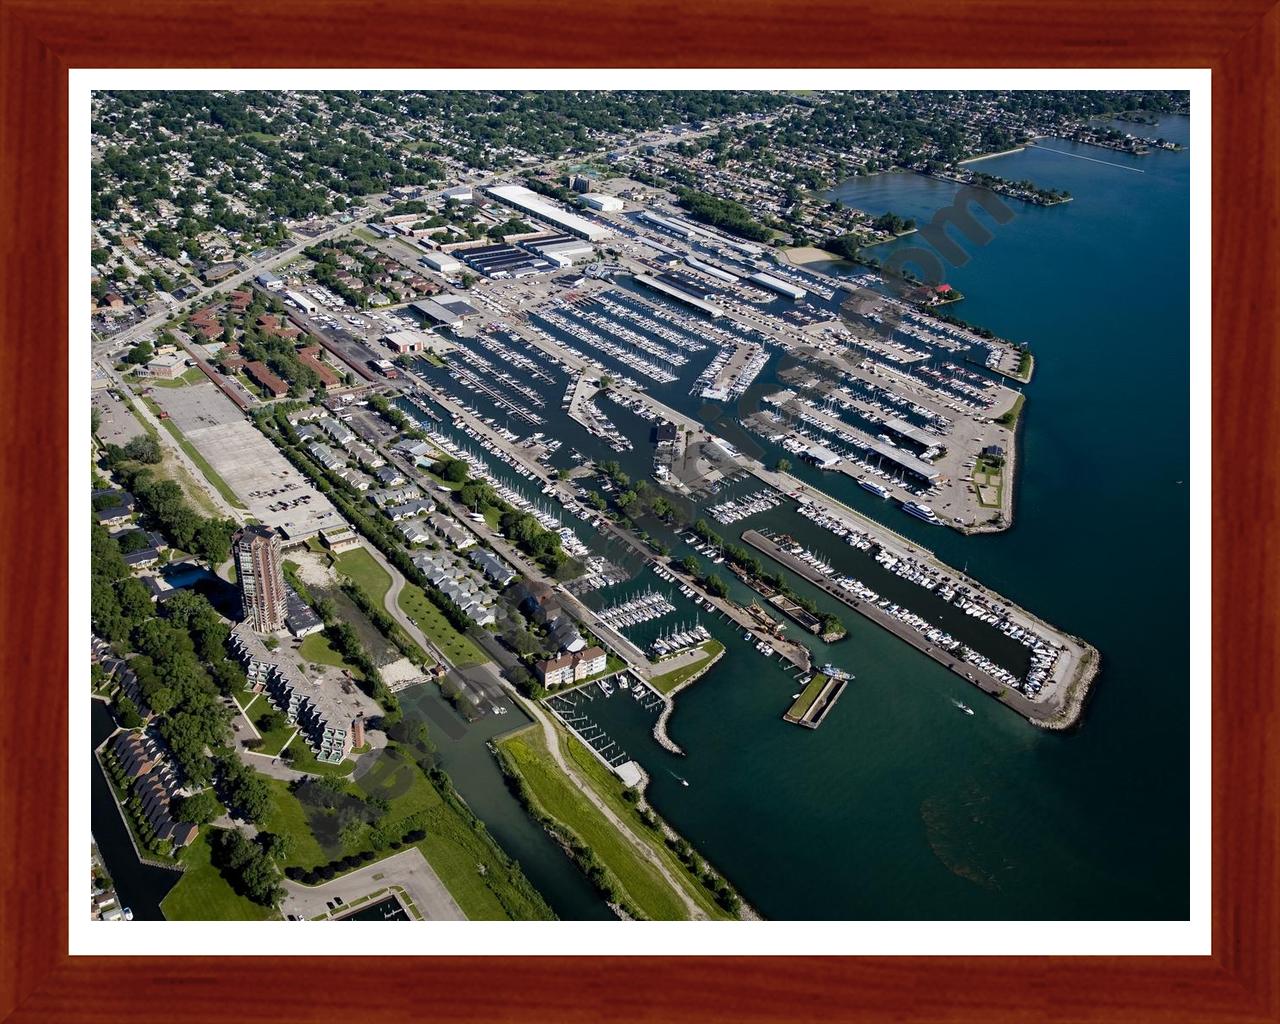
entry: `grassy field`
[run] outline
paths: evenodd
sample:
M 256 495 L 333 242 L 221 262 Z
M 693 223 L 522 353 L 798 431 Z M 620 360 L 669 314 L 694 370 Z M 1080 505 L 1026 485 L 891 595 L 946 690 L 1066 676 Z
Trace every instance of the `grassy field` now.
M 688 917 L 687 908 L 654 865 L 643 856 L 568 779 L 555 763 L 548 751 L 540 728 L 532 726 L 501 741 L 499 745 L 527 785 L 535 803 L 542 812 L 576 834 L 614 875 L 629 901 L 647 917 L 656 920 L 682 920 Z
M 622 797 L 625 787 L 622 782 L 599 761 L 580 741 L 557 731 L 560 736 L 562 749 L 577 768 L 580 774 L 589 780 L 598 794 L 603 798 L 618 817 L 625 821 L 636 821 L 638 826 L 633 830 L 663 859 L 674 876 L 685 884 L 686 891 L 703 909 L 711 919 L 734 919 L 717 904 L 711 894 L 691 875 L 686 867 L 666 845 L 660 832 L 649 829 L 638 822 L 635 808 Z
M 464 805 L 450 794 L 439 789 L 414 761 L 415 749 L 393 744 L 361 779 L 348 782 L 347 792 L 362 797 L 380 797 L 388 801 L 387 823 L 401 823 L 412 816 L 428 834 L 418 846 L 469 919 L 476 920 L 518 920 L 551 919 L 553 915 L 514 862 L 509 862 L 485 830 L 476 827 Z M 293 838 L 292 848 L 284 866 L 314 868 L 335 858 L 372 848 L 367 833 L 359 845 L 340 849 L 334 841 L 322 842 L 315 833 L 308 811 L 283 781 L 267 779 L 273 802 L 263 828 Z M 323 827 L 323 815 L 316 820 Z
M 980 455 L 972 472 L 972 478 L 979 505 L 988 508 L 1002 508 L 1003 478 L 1002 466 L 996 466 Z M 988 497 L 994 500 L 984 500 L 984 491 Z
M 816 673 L 791 706 L 787 714 L 793 717 L 799 718 L 810 709 L 828 680 L 827 676 L 821 673 Z
M 157 386 L 169 388 L 179 388 L 187 386 L 200 380 L 205 379 L 205 375 L 199 367 L 192 367 L 177 378 L 171 379 L 151 378 L 148 383 L 151 386 Z
M 363 680 L 363 673 L 358 669 L 348 664 L 332 646 L 322 633 L 313 633 L 305 638 L 299 648 L 299 655 L 305 660 L 310 663 L 334 666 L 350 670 L 355 678 Z
M 181 854 L 185 869 L 178 882 L 161 903 L 161 909 L 166 919 L 196 921 L 224 920 L 259 921 L 279 918 L 279 914 L 272 908 L 263 907 L 236 893 L 210 861 L 211 852 L 207 840 L 208 829 L 204 828 L 194 843 Z
M 391 577 L 364 547 L 359 547 L 333 557 L 333 566 L 338 572 L 351 578 L 370 598 L 377 605 L 383 605 L 385 597 L 391 585 Z
M 429 600 L 421 588 L 408 582 L 398 597 L 399 606 L 442 651 L 453 664 L 460 667 L 467 667 L 482 664 L 488 660 L 470 639 L 456 629 L 445 616 L 442 610 Z
M 697 661 L 652 678 L 649 683 L 654 689 L 663 694 L 667 694 L 695 674 L 703 670 L 709 659 L 713 658 L 723 650 L 723 646 L 719 641 L 712 639 L 699 646 L 705 652 L 705 656 Z
M 296 726 L 289 724 L 282 715 L 278 715 L 264 697 L 259 695 L 249 716 L 263 741 L 263 745 L 256 752 L 260 754 L 272 756 L 277 755 L 296 730 Z M 264 728 L 263 723 L 272 714 L 277 714 L 283 724 L 276 729 L 268 730 Z

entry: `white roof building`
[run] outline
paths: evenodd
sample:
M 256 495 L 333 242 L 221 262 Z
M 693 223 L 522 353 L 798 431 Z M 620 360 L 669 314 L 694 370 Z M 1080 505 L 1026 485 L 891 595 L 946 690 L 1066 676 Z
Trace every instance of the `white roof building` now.
M 503 203 L 589 241 L 595 242 L 613 236 L 611 230 L 569 212 L 562 207 L 543 199 L 531 190 L 523 186 L 513 185 L 500 185 L 488 188 L 488 194 Z

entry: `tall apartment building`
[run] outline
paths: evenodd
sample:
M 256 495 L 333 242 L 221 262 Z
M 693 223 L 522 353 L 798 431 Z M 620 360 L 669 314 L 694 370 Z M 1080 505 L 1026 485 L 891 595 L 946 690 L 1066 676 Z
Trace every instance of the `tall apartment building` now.
M 261 633 L 273 632 L 284 627 L 287 610 L 287 591 L 283 573 L 279 539 L 275 532 L 260 525 L 250 525 L 243 528 L 232 538 L 238 581 L 242 597 L 245 617 L 254 630 Z

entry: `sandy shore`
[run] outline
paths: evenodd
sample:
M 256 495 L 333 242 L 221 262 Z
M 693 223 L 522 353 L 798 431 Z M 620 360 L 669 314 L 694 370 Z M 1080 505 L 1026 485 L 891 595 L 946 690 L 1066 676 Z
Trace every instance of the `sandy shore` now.
M 843 257 L 814 246 L 803 246 L 779 250 L 778 255 L 785 262 L 795 266 L 803 266 L 810 263 L 828 261 L 841 261 L 846 262 Z

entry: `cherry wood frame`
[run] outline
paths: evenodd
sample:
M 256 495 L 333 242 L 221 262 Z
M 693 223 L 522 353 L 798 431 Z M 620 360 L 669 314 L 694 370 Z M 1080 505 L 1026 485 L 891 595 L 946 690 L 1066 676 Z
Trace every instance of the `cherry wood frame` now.
M 736 0 L 731 5 L 552 0 L 490 3 L 197 0 L 0 0 L 0 51 L 5 75 L 0 126 L 0 241 L 3 245 L 0 353 L 0 645 L 5 726 L 0 759 L 0 1019 L 17 1022 L 149 1020 L 277 1022 L 343 1017 L 354 1020 L 743 1021 L 1279 1021 L 1280 1013 L 1278 841 L 1277 597 L 1277 294 L 1280 278 L 1276 257 L 1280 11 L 1267 0 L 847 0 Z M 1208 67 L 1213 71 L 1214 279 L 1213 426 L 1218 466 L 1213 509 L 1213 955 L 1191 958 L 829 958 L 823 959 L 639 958 L 71 958 L 66 952 L 67 478 L 67 329 L 67 70 L 73 67 L 415 67 L 419 66 Z

